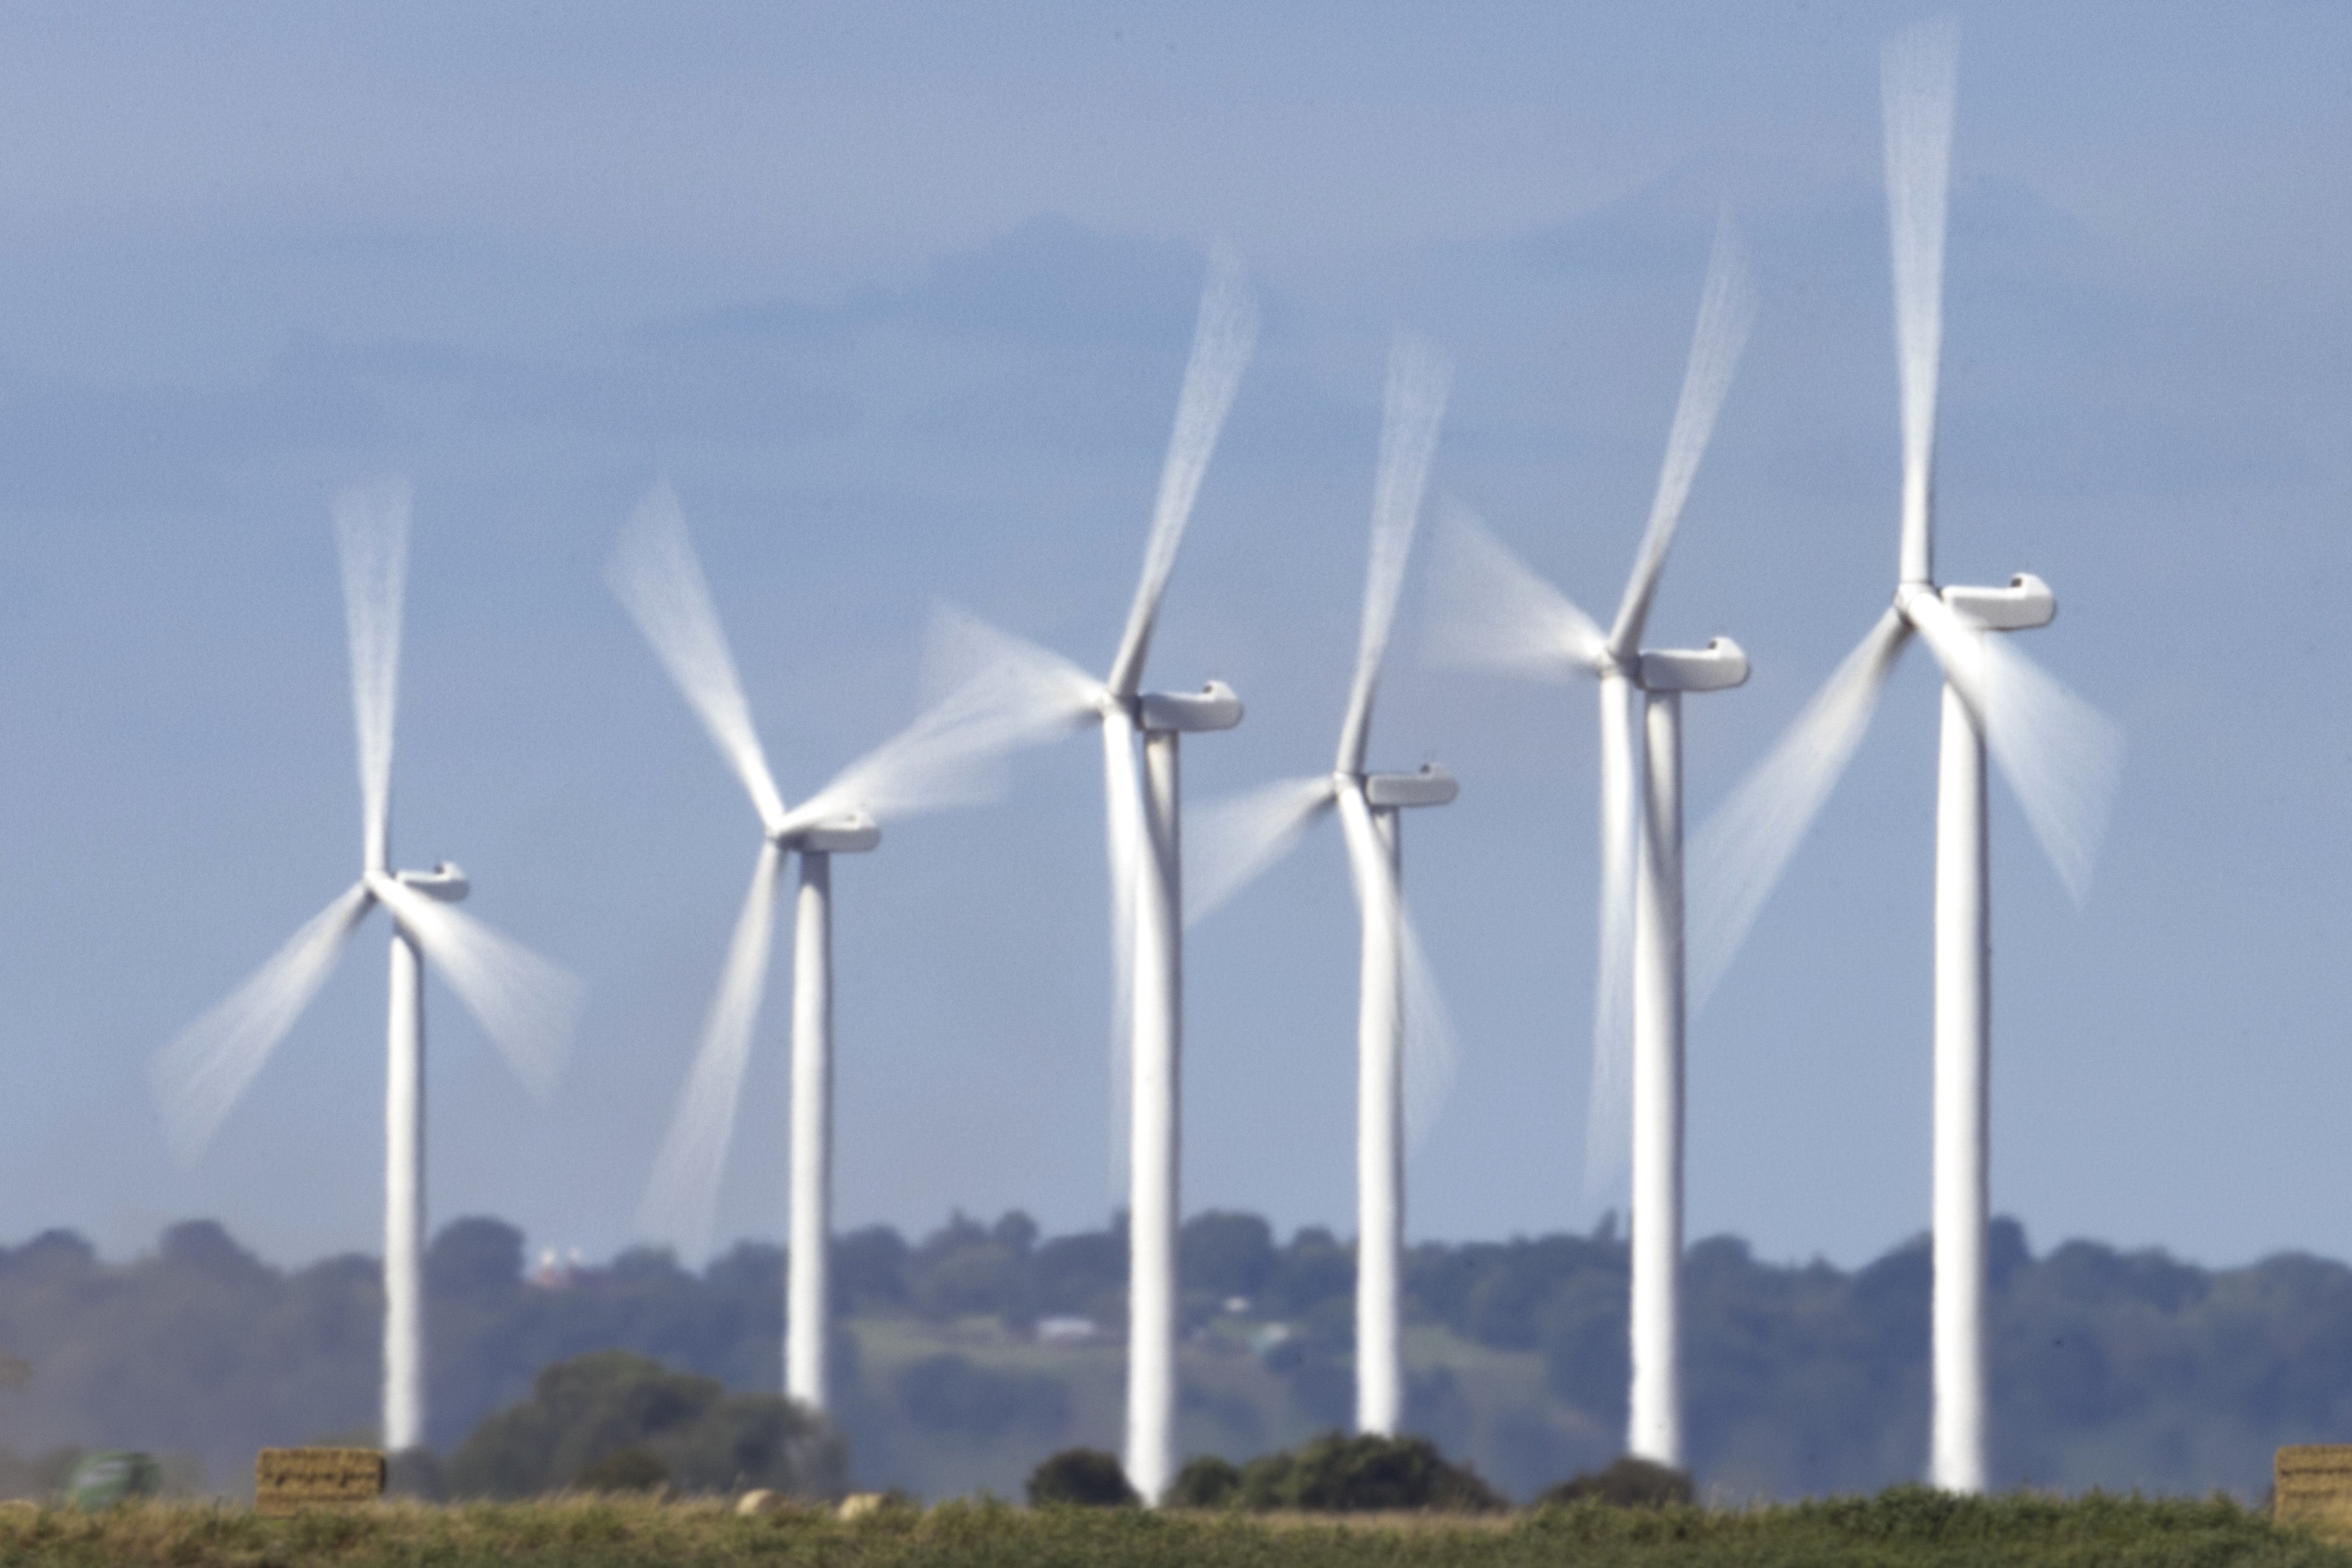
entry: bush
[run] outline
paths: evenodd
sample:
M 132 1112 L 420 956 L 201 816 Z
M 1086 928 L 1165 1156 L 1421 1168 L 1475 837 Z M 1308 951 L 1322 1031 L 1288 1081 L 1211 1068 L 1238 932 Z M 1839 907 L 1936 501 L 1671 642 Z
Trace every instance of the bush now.
M 1482 1512 L 1501 1510 L 1506 1504 L 1473 1469 L 1445 1460 L 1427 1437 L 1387 1437 L 1370 1434 L 1349 1436 L 1335 1430 L 1292 1451 L 1272 1454 L 1253 1461 L 1239 1473 L 1241 1501 L 1248 1509 L 1333 1511 L 1419 1510 L 1448 1512 Z
M 843 1447 L 821 1417 L 774 1394 L 729 1394 L 717 1381 L 680 1373 L 633 1353 L 610 1350 L 560 1362 L 541 1372 L 530 1399 L 486 1417 L 451 1456 L 445 1471 L 448 1491 L 456 1496 L 518 1498 L 577 1486 L 596 1489 L 635 1489 L 667 1480 L 687 1493 L 722 1491 L 754 1486 L 779 1491 L 826 1495 L 838 1489 L 843 1467 Z M 632 1453 L 657 1464 L 660 1474 L 651 1473 Z
M 670 1469 L 659 1456 L 642 1447 L 627 1447 L 609 1452 L 580 1471 L 575 1483 L 581 1489 L 603 1492 L 628 1492 L 649 1491 L 667 1484 Z
M 1695 1501 L 1695 1488 L 1687 1472 L 1629 1455 L 1621 1457 L 1599 1471 L 1582 1473 L 1546 1489 L 1537 1500 L 1538 1506 L 1551 1504 L 1564 1505 L 1594 1500 L 1615 1507 L 1653 1509 L 1689 1505 Z
M 1237 1500 L 1242 1488 L 1242 1472 L 1237 1467 L 1219 1456 L 1204 1455 L 1189 1459 L 1177 1473 L 1164 1500 L 1169 1506 L 1202 1509 L 1222 1508 Z
M 1118 1458 L 1100 1450 L 1080 1447 L 1059 1451 L 1040 1463 L 1026 1480 L 1026 1497 L 1032 1507 L 1136 1507 L 1143 1501 L 1127 1479 Z

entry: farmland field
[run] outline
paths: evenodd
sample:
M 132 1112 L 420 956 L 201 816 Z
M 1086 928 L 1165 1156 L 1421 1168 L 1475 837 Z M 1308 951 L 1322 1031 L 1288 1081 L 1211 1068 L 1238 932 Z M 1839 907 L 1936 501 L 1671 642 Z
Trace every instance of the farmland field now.
M 270 1520 L 233 1506 L 158 1503 L 89 1514 L 19 1506 L 0 1515 L 0 1563 L 204 1568 L 390 1563 L 625 1565 L 644 1564 L 987 1565 L 1287 1568 L 1376 1563 L 1401 1568 L 1515 1568 L 1525 1563 L 1728 1568 L 1787 1564 L 1949 1564 L 2352 1565 L 2352 1551 L 2231 1502 L 2105 1498 L 1958 1500 L 1907 1487 L 1872 1497 L 1748 1510 L 1621 1510 L 1592 1505 L 1474 1520 L 1418 1516 L 1300 1517 L 1113 1510 L 1031 1510 L 984 1501 L 887 1510 L 845 1524 L 816 1510 L 739 1518 L 724 1502 L 568 1498 L 529 1503 L 446 1507 L 395 1502 L 354 1511 Z

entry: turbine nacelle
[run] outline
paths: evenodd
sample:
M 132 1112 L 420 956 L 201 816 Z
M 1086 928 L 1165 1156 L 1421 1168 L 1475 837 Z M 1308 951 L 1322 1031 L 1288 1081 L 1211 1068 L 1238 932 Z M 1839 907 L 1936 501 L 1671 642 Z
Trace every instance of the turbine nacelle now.
M 1223 681 L 1210 680 L 1198 693 L 1142 693 L 1135 699 L 1138 727 L 1147 732 L 1177 733 L 1221 731 L 1235 727 L 1243 719 L 1244 707 L 1236 693 Z
M 1440 805 L 1453 802 L 1459 794 L 1458 780 L 1441 764 L 1427 763 L 1414 773 L 1365 774 L 1361 782 L 1366 803 L 1378 810 Z
M 852 853 L 870 851 L 879 846 L 880 827 L 872 816 L 861 811 L 832 818 L 776 837 L 778 847 L 807 853 Z
M 393 874 L 393 879 L 402 886 L 441 902 L 451 903 L 462 901 L 469 893 L 469 884 L 461 868 L 454 862 L 443 860 L 428 870 L 404 870 Z
M 1641 652 L 1633 677 L 1637 686 L 1648 692 L 1697 692 L 1731 689 L 1746 683 L 1750 670 L 1746 654 L 1733 639 L 1718 636 L 1701 649 L 1655 650 Z
M 2055 616 L 2055 596 L 2044 582 L 2032 574 L 2016 574 L 2006 587 L 1951 585 L 1942 589 L 1939 595 L 1961 620 L 1982 630 L 2008 631 L 2037 628 L 2050 624 Z

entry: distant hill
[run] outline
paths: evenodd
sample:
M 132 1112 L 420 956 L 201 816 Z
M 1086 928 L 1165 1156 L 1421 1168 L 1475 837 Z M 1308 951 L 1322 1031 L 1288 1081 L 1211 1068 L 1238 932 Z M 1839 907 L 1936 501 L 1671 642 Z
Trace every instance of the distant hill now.
M 2299 1254 L 2221 1271 L 2077 1240 L 2036 1258 L 2013 1222 L 1994 1226 L 1996 1474 L 2034 1486 L 2260 1494 L 2276 1444 L 2352 1438 L 2352 1268 Z M 38 1453 L 63 1446 L 144 1447 L 226 1491 L 245 1487 L 256 1447 L 366 1431 L 377 1405 L 381 1294 L 375 1261 L 348 1255 L 288 1272 L 262 1264 L 213 1221 L 173 1226 L 151 1257 L 109 1263 L 68 1232 L 0 1249 L 0 1349 L 31 1363 L 30 1382 L 0 1394 L 1 1489 L 33 1485 Z M 987 1487 L 1010 1496 L 1037 1458 L 1075 1442 L 1117 1447 L 1126 1247 L 1116 1229 L 1045 1238 L 1024 1215 L 982 1224 L 960 1215 L 916 1242 L 878 1227 L 838 1239 L 840 1410 L 856 1482 L 938 1495 Z M 1855 1270 L 1759 1263 L 1735 1237 L 1694 1246 L 1687 1270 L 1689 1428 L 1696 1475 L 1714 1496 L 1790 1496 L 1871 1489 L 1922 1473 L 1927 1433 L 1928 1258 L 1920 1241 Z M 1408 1269 L 1410 1423 L 1519 1498 L 1616 1452 L 1625 1387 L 1625 1247 L 1606 1233 L 1413 1247 Z M 598 1266 L 529 1270 L 520 1232 L 491 1218 L 448 1225 L 429 1249 L 430 1438 L 446 1452 L 491 1410 L 522 1400 L 541 1366 L 593 1350 L 624 1347 L 742 1389 L 780 1384 L 782 1252 L 748 1241 L 695 1274 L 658 1251 L 629 1250 Z M 1318 1227 L 1281 1241 L 1255 1215 L 1210 1213 L 1184 1226 L 1183 1446 L 1241 1459 L 1349 1419 L 1351 1248 Z

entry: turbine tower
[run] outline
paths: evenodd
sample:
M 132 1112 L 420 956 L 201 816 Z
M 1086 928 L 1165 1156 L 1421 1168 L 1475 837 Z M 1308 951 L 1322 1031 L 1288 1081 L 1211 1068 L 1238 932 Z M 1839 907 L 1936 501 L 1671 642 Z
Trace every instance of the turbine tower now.
M 834 1051 L 831 897 L 833 857 L 877 847 L 881 820 L 986 798 L 995 779 L 986 765 L 1016 739 L 984 668 L 911 726 L 855 763 L 798 807 L 787 808 L 764 755 L 710 592 L 674 491 L 661 484 L 649 492 L 621 536 L 608 567 L 608 582 L 750 796 L 764 837 L 695 1058 L 638 1215 L 641 1230 L 680 1237 L 693 1255 L 708 1252 L 748 1057 L 771 963 L 774 907 L 787 856 L 798 855 L 792 1048 L 791 1196 L 784 1367 L 786 1394 L 819 1412 L 827 1408 Z
M 1221 246 L 1213 251 L 1171 440 L 1161 472 L 1140 580 L 1108 676 L 1099 681 L 1066 659 L 964 616 L 946 617 L 940 645 L 949 662 L 998 670 L 1007 723 L 1043 733 L 1099 724 L 1104 749 L 1114 958 L 1114 1039 L 1128 1043 L 1130 1264 L 1125 1470 L 1147 1503 L 1157 1503 L 1175 1470 L 1177 1254 L 1181 1015 L 1179 739 L 1184 733 L 1231 729 L 1242 720 L 1242 704 L 1228 685 L 1212 679 L 1197 693 L 1144 692 L 1139 685 L 1159 610 L 1204 471 L 1255 345 L 1258 319 L 1237 259 Z
M 1449 372 L 1429 345 L 1402 337 L 1391 352 L 1374 498 L 1370 551 L 1355 669 L 1332 773 L 1268 785 L 1210 807 L 1202 826 L 1198 893 L 1187 919 L 1198 920 L 1290 850 L 1313 821 L 1335 808 L 1340 819 L 1360 921 L 1357 1178 L 1359 1205 L 1356 1301 L 1357 1426 L 1364 1432 L 1394 1436 L 1402 1427 L 1405 1388 L 1401 1337 L 1402 1260 L 1409 1052 L 1435 1047 L 1418 1078 L 1444 1071 L 1442 1024 L 1441 1010 L 1402 899 L 1401 810 L 1447 804 L 1458 792 L 1451 773 L 1431 764 L 1411 773 L 1368 773 L 1366 760 L 1372 702 L 1418 520 L 1448 390 Z
M 384 480 L 343 490 L 333 508 L 342 569 L 363 813 L 362 874 L 238 988 L 166 1045 L 153 1064 L 152 1085 L 173 1149 L 184 1162 L 194 1159 L 331 973 L 349 938 L 373 905 L 383 904 L 393 916 L 388 1008 L 383 1443 L 392 1452 L 423 1444 L 426 1416 L 423 1289 L 425 1119 L 424 967 L 429 957 L 536 1097 L 551 1090 L 576 1013 L 578 986 L 566 973 L 452 907 L 470 890 L 462 870 L 446 860 L 428 870 L 393 870 L 389 859 L 390 785 L 410 503 L 406 484 Z
M 1949 21 L 1917 26 L 1890 39 L 1882 57 L 1885 147 L 1902 423 L 1899 574 L 1892 605 L 1694 843 L 1695 996 L 1705 1000 L 1861 740 L 1896 659 L 1916 632 L 1942 670 L 1934 912 L 1933 1307 L 1931 1482 L 1950 1491 L 1980 1492 L 1989 1482 L 1986 1325 L 1990 977 L 1986 811 L 1987 748 L 2011 782 L 2033 831 L 2078 904 L 2084 896 L 2122 752 L 2116 728 L 1995 634 L 2043 626 L 2054 617 L 2054 596 L 2038 577 L 2021 573 L 2000 588 L 1936 584 L 1933 567 L 1933 467 L 1948 170 L 1957 60 L 1957 29 Z
M 1601 883 L 1593 1079 L 1587 1146 L 1589 1189 L 1613 1182 L 1630 1115 L 1632 1175 L 1629 1452 L 1664 1465 L 1685 1467 L 1679 1337 L 1679 1265 L 1682 1252 L 1685 996 L 1680 702 L 1683 694 L 1738 687 L 1748 675 L 1745 654 L 1727 637 L 1695 650 L 1643 650 L 1645 624 L 1679 519 L 1752 324 L 1756 300 L 1737 235 L 1727 218 L 1719 226 L 1682 389 L 1644 534 L 1613 624 L 1606 632 L 1463 512 L 1451 521 L 1450 608 L 1440 622 L 1438 653 L 1446 661 L 1559 681 L 1582 671 L 1597 678 L 1600 711 Z M 1637 781 L 1631 698 L 1643 693 L 1642 760 Z

